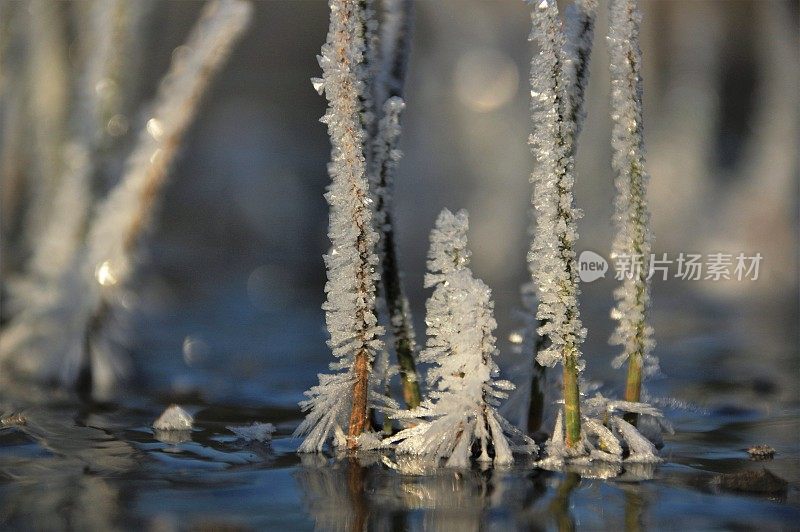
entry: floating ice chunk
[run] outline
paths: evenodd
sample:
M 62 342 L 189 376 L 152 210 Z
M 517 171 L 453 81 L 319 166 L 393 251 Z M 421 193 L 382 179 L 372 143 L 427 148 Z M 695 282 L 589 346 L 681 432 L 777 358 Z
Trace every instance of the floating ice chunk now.
M 193 417 L 181 407 L 173 404 L 169 406 L 153 424 L 153 428 L 157 430 L 168 431 L 190 431 L 193 426 Z
M 248 441 L 270 442 L 272 439 L 272 435 L 276 430 L 275 426 L 271 423 L 266 423 L 254 422 L 250 425 L 236 426 L 226 426 L 226 428 L 235 434 L 239 438 Z

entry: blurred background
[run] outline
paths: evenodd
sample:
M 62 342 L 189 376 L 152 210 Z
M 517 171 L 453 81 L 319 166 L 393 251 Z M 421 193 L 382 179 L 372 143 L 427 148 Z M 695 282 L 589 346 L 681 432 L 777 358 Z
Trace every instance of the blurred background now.
M 327 208 L 322 195 L 328 182 L 329 141 L 321 118 L 326 105 L 308 79 L 320 75 L 316 56 L 328 30 L 327 2 L 306 0 L 255 1 L 254 21 L 205 100 L 175 169 L 145 249 L 147 260 L 135 281 L 141 304 L 134 332 L 135 362 L 143 383 L 164 393 L 195 395 L 205 400 L 291 405 L 330 362 L 323 317 Z M 664 373 L 673 380 L 668 395 L 703 403 L 709 381 L 719 384 L 719 394 L 750 393 L 765 400 L 797 398 L 798 338 L 798 100 L 799 96 L 798 7 L 797 1 L 717 1 L 644 0 L 643 27 L 645 132 L 651 178 L 649 194 L 657 254 L 700 253 L 763 255 L 756 281 L 653 281 L 653 319 Z M 416 29 L 408 77 L 395 206 L 401 261 L 420 336 L 426 292 L 422 287 L 429 232 L 440 209 L 468 208 L 474 273 L 493 288 L 504 369 L 516 363 L 504 338 L 518 325 L 519 287 L 529 279 L 525 261 L 533 159 L 526 141 L 531 128 L 528 79 L 531 54 L 529 8 L 520 0 L 422 0 L 416 3 Z M 14 199 L 32 193 L 31 180 L 42 165 L 60 165 L 58 143 L 63 141 L 75 62 L 81 57 L 76 42 L 78 3 L 2 2 L 4 86 L 10 76 L 32 76 L 31 62 L 47 61 L 46 78 L 29 80 L 43 99 L 20 104 L 5 92 L 2 105 L 2 199 L 3 279 L 14 276 L 27 252 L 15 239 L 21 216 Z M 607 258 L 613 238 L 609 92 L 606 13 L 601 6 L 591 65 L 586 121 L 578 154 L 576 201 L 585 214 L 579 225 L 579 251 L 592 250 Z M 203 4 L 191 1 L 155 2 L 148 15 L 136 71 L 130 73 L 137 101 L 150 101 L 176 47 L 183 42 Z M 582 284 L 582 314 L 589 332 L 584 351 L 590 375 L 614 387 L 623 378 L 607 364 L 617 351 L 608 344 L 614 278 Z M 45 23 L 48 41 L 37 47 L 25 41 L 25 27 Z M 144 113 L 129 117 L 132 140 L 148 116 Z M 30 138 L 49 138 L 50 154 Z M 705 357 L 700 381 L 694 355 Z M 43 59 L 33 51 L 50 50 Z

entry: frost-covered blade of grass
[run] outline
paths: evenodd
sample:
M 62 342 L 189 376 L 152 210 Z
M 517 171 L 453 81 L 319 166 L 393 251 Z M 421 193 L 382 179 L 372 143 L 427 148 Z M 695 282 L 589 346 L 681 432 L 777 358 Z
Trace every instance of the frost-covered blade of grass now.
M 380 28 L 380 62 L 378 72 L 376 73 L 375 100 L 381 105 L 392 97 L 404 98 L 404 90 L 412 39 L 414 30 L 414 9 L 413 0 L 383 0 L 382 4 L 383 18 Z
M 431 234 L 431 244 L 425 285 L 435 289 L 427 304 L 428 343 L 419 359 L 433 364 L 427 375 L 429 396 L 417 409 L 398 414 L 398 418 L 415 420 L 419 423 L 389 438 L 387 442 L 400 442 L 396 449 L 398 454 L 410 454 L 427 458 L 436 463 L 445 458 L 450 467 L 470 467 L 474 443 L 481 448 L 477 460 L 504 465 L 513 461 L 512 450 L 516 448 L 523 452 L 534 452 L 536 447 L 533 441 L 512 426 L 497 412 L 497 407 L 513 387 L 510 382 L 497 379 L 499 370 L 494 359 L 498 353 L 493 332 L 496 327 L 490 289 L 481 281 L 474 278 L 468 266 L 470 254 L 467 247 L 467 216 L 465 210 L 454 214 L 445 209 L 440 215 Z
M 332 375 L 319 375 L 320 383 L 305 394 L 310 398 L 300 404 L 308 414 L 294 434 L 306 435 L 299 452 L 320 452 L 327 441 L 347 429 L 347 447 L 358 447 L 358 438 L 368 427 L 369 384 L 372 365 L 376 352 L 382 348 L 380 337 L 383 332 L 377 321 L 375 292 L 379 274 L 375 271 L 380 262 L 376 250 L 378 236 L 373 226 L 371 199 L 369 194 L 364 153 L 366 138 L 362 122 L 362 91 L 364 87 L 359 78 L 364 58 L 364 12 L 359 0 L 330 0 L 330 24 L 327 41 L 323 46 L 319 61 L 324 76 L 312 82 L 325 93 L 329 106 L 322 120 L 327 126 L 333 149 L 329 169 L 331 184 L 325 196 L 330 206 L 329 228 L 330 250 L 325 256 L 328 277 L 324 308 L 330 338 L 328 342 L 337 360 L 331 364 Z
M 568 152 L 574 163 L 577 149 L 577 139 L 586 116 L 585 107 L 585 97 L 589 79 L 589 67 L 593 43 L 597 4 L 596 0 L 579 0 L 568 6 L 565 13 L 566 20 L 563 69 L 567 81 L 566 90 L 569 103 L 570 115 L 564 119 L 574 128 Z M 523 395 L 528 406 L 524 424 L 530 430 L 538 430 L 544 417 L 546 377 L 547 373 L 546 368 L 536 358 L 539 352 L 547 348 L 549 340 L 548 335 L 538 335 L 537 328 L 547 326 L 546 319 L 535 320 L 537 312 L 534 307 L 520 334 L 524 341 L 521 348 L 525 354 L 531 356 L 528 363 L 533 366 L 530 381 L 524 384 L 514 395 Z M 530 294 L 523 286 L 523 309 L 532 309 L 531 305 L 538 305 L 535 288 Z M 521 398 L 515 397 L 516 401 L 523 402 Z M 540 4 L 539 8 L 544 10 L 545 6 Z M 534 211 L 531 218 L 537 218 Z M 535 234 L 535 225 L 531 232 Z
M 623 353 L 614 360 L 614 366 L 619 367 L 627 360 L 628 366 L 625 400 L 639 402 L 641 395 L 641 384 L 644 377 L 658 372 L 658 359 L 651 354 L 654 347 L 653 331 L 648 322 L 650 302 L 649 272 L 651 245 L 650 217 L 646 196 L 649 177 L 645 169 L 645 157 L 642 115 L 642 103 L 641 50 L 639 44 L 639 26 L 641 17 L 636 0 L 612 0 L 610 6 L 609 41 L 611 61 L 612 97 L 612 116 L 614 123 L 612 132 L 613 166 L 617 174 L 615 180 L 616 191 L 614 220 L 617 229 L 612 250 L 612 258 L 627 257 L 636 265 L 613 293 L 617 303 L 611 314 L 618 324 L 609 342 L 623 346 Z
M 383 5 L 383 19 L 380 29 L 380 53 L 373 66 L 372 95 L 378 119 L 371 131 L 368 171 L 371 191 L 375 199 L 375 224 L 379 233 L 379 252 L 381 264 L 381 286 L 389 316 L 389 323 L 398 364 L 403 397 L 407 407 L 412 409 L 418 406 L 421 400 L 420 385 L 415 362 L 416 342 L 410 308 L 402 282 L 396 242 L 393 199 L 394 178 L 400 155 L 398 146 L 401 129 L 400 118 L 405 105 L 403 98 L 406 71 L 413 30 L 413 6 L 409 0 L 384 0 Z
M 42 261 L 42 272 L 57 276 L 43 291 L 41 303 L 31 306 L 31 313 L 11 336 L 19 341 L 3 344 L 3 359 L 16 358 L 15 366 L 31 366 L 48 379 L 56 377 L 65 385 L 83 387 L 100 397 L 109 396 L 130 365 L 118 348 L 125 331 L 121 313 L 112 314 L 129 295 L 125 288 L 134 264 L 138 241 L 149 224 L 159 195 L 186 130 L 196 114 L 200 99 L 249 21 L 250 4 L 236 0 L 220 0 L 207 5 L 189 39 L 184 54 L 176 57 L 159 90 L 153 113 L 129 160 L 123 177 L 99 206 L 88 231 L 86 248 L 74 253 L 75 244 L 58 243 L 56 238 L 43 240 L 42 245 L 60 245 L 57 264 Z M 65 193 L 57 205 L 64 217 L 54 220 L 56 237 L 68 232 L 71 239 L 79 239 L 88 221 L 91 173 L 84 163 L 75 176 L 68 176 Z M 96 127 L 87 125 L 79 129 L 82 149 L 78 154 L 86 159 L 96 151 L 84 148 L 97 146 Z M 89 122 L 96 120 L 103 103 L 99 98 L 87 102 L 85 116 Z M 30 353 L 16 351 L 34 344 L 45 360 L 21 362 Z M 87 85 L 94 76 L 88 74 L 84 81 Z M 40 255 L 47 258 L 46 249 Z
M 577 0 L 565 9 L 566 24 L 565 28 L 566 40 L 565 51 L 568 58 L 567 72 L 570 80 L 571 120 L 575 125 L 574 135 L 576 139 L 573 143 L 573 157 L 577 144 L 577 138 L 581 131 L 586 118 L 585 103 L 589 77 L 589 68 L 593 44 L 597 5 L 597 0 Z
M 580 415 L 578 375 L 584 366 L 579 349 L 586 333 L 581 324 L 577 299 L 579 294 L 576 258 L 574 248 L 577 237 L 576 221 L 580 216 L 573 199 L 575 125 L 569 118 L 572 114 L 569 77 L 566 73 L 565 41 L 555 1 L 542 0 L 534 3 L 532 11 L 533 37 L 541 49 L 533 59 L 531 69 L 533 131 L 530 142 L 537 164 L 531 178 L 534 185 L 532 201 L 536 217 L 534 237 L 528 256 L 530 271 L 538 292 L 539 302 L 537 318 L 544 321 L 538 332 L 547 336 L 549 343 L 536 356 L 540 364 L 551 367 L 560 361 L 564 368 L 564 385 L 566 446 L 574 447 L 580 444 Z
M 391 96 L 383 106 L 383 116 L 378 124 L 377 135 L 373 142 L 373 166 L 370 173 L 370 185 L 375 198 L 375 224 L 380 234 L 379 251 L 382 276 L 381 283 L 387 307 L 395 352 L 397 356 L 404 402 L 408 408 L 415 408 L 419 405 L 421 398 L 415 359 L 416 353 L 416 341 L 409 303 L 404 290 L 398 260 L 394 227 L 393 196 L 394 174 L 401 155 L 398 146 L 400 131 L 400 117 L 405 105 L 401 97 Z

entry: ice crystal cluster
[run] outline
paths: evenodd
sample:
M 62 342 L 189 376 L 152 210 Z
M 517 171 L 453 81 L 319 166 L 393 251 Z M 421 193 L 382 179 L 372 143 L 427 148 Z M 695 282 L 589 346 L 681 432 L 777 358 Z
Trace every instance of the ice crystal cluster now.
M 656 446 L 635 427 L 623 418 L 623 414 L 636 414 L 652 420 L 659 430 L 663 429 L 671 432 L 672 429 L 659 410 L 649 404 L 609 399 L 599 394 L 582 402 L 582 427 L 580 445 L 576 448 L 571 448 L 566 445 L 564 437 L 563 414 L 558 413 L 552 439 L 548 440 L 545 446 L 546 458 L 537 463 L 540 467 L 548 469 L 561 469 L 566 461 L 574 465 L 587 465 L 593 462 L 620 463 L 659 463 Z
M 378 272 L 379 258 L 376 252 L 378 236 L 373 225 L 372 198 L 369 192 L 364 151 L 366 137 L 361 118 L 364 84 L 359 77 L 364 55 L 364 12 L 359 2 L 354 0 L 330 0 L 331 19 L 327 42 L 323 45 L 319 61 L 324 76 L 319 81 L 329 103 L 328 109 L 321 121 L 327 124 L 332 146 L 332 154 L 329 169 L 331 184 L 325 196 L 330 206 L 329 233 L 331 248 L 325 256 L 328 278 L 325 288 L 327 298 L 324 307 L 330 338 L 328 342 L 337 360 L 330 365 L 331 375 L 319 375 L 320 383 L 307 392 L 309 399 L 300 404 L 309 413 L 295 434 L 306 436 L 300 448 L 301 452 L 320 451 L 327 440 L 346 429 L 354 440 L 364 431 L 369 399 L 369 380 L 375 355 L 382 347 L 382 328 L 378 323 L 376 312 L 376 284 L 380 277 Z
M 614 293 L 617 303 L 611 315 L 618 323 L 610 340 L 612 344 L 623 346 L 623 352 L 614 361 L 614 366 L 619 367 L 627 360 L 633 371 L 643 372 L 645 376 L 658 373 L 658 359 L 651 354 L 654 347 L 653 331 L 647 320 L 650 303 L 649 275 L 651 248 L 650 217 L 646 198 L 648 177 L 645 167 L 642 110 L 641 50 L 639 44 L 639 28 L 641 16 L 635 0 L 612 0 L 610 7 L 609 37 L 613 128 L 612 132 L 613 166 L 616 173 L 615 183 L 616 191 L 614 220 L 617 230 L 612 249 L 612 258 L 626 257 L 637 264 Z M 635 394 L 630 399 L 639 400 L 639 389 L 636 385 Z
M 388 443 L 398 442 L 396 453 L 419 456 L 436 464 L 442 459 L 447 459 L 446 466 L 469 467 L 474 445 L 479 447 L 478 461 L 506 464 L 513 461 L 512 448 L 517 447 L 524 452 L 536 451 L 535 443 L 500 416 L 496 408 L 514 386 L 509 381 L 497 380 L 499 370 L 494 359 L 498 354 L 493 333 L 496 327 L 490 290 L 481 280 L 474 278 L 468 265 L 470 253 L 467 247 L 467 215 L 464 210 L 454 214 L 446 209 L 439 215 L 432 236 L 425 287 L 436 287 L 427 304 L 426 322 L 428 326 L 427 348 L 421 353 L 420 360 L 433 364 L 427 373 L 428 398 L 416 409 L 396 414 L 397 418 L 416 420 L 417 424 L 389 438 Z
M 105 197 L 95 198 L 92 191 L 96 187 L 94 163 L 105 136 L 98 133 L 98 125 L 108 105 L 102 86 L 107 79 L 97 80 L 102 65 L 114 64 L 105 55 L 112 53 L 100 46 L 96 53 L 103 55 L 88 61 L 77 141 L 68 148 L 69 164 L 61 182 L 61 190 L 48 228 L 35 249 L 24 288 L 25 304 L 4 334 L 2 358 L 19 369 L 46 380 L 57 380 L 67 386 L 85 387 L 98 398 L 110 397 L 131 366 L 119 344 L 125 334 L 124 315 L 131 301 L 126 287 L 135 265 L 139 240 L 151 222 L 155 207 L 184 134 L 196 114 L 200 98 L 246 27 L 251 15 L 251 4 L 238 0 L 218 0 L 207 5 L 181 54 L 176 54 L 170 69 L 160 87 L 152 113 L 120 177 L 105 180 L 115 184 Z M 106 3 L 99 2 L 95 5 L 104 13 Z M 17 356 L 21 349 L 25 349 L 25 357 Z

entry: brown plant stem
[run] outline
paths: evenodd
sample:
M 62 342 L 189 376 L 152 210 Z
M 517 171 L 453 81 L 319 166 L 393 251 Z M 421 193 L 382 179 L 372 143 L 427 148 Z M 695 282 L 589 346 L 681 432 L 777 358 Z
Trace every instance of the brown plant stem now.
M 348 428 L 348 447 L 351 451 L 357 448 L 357 437 L 362 434 L 368 425 L 368 403 L 370 364 L 370 356 L 367 350 L 363 349 L 356 354 L 353 370 L 354 378 L 352 405 Z

